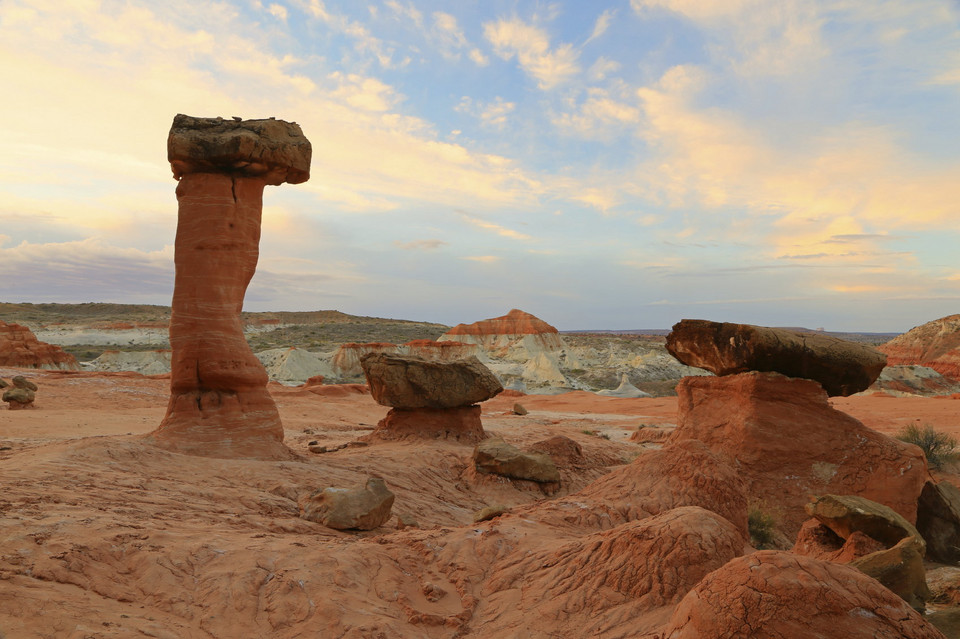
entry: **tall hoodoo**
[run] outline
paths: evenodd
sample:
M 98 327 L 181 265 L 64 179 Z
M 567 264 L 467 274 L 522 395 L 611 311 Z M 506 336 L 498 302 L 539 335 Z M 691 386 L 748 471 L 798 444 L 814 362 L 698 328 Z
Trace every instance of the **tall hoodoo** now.
M 168 139 L 168 156 L 177 184 L 179 213 L 175 247 L 176 274 L 170 326 L 171 362 L 171 394 L 165 419 L 151 437 L 163 447 L 180 452 L 215 457 L 274 458 L 290 456 L 282 441 L 284 432 L 276 406 L 266 389 L 268 376 L 244 339 L 240 314 L 246 289 L 254 274 L 258 260 L 263 189 L 266 184 L 301 183 L 308 179 L 312 147 L 297 124 L 274 119 L 254 120 L 192 117 L 180 114 L 175 117 Z

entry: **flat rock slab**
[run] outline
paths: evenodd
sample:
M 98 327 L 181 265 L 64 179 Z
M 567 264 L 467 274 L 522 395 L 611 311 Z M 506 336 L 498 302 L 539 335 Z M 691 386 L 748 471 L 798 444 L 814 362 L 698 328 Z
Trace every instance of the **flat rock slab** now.
M 751 371 L 776 372 L 790 377 L 810 379 L 819 382 L 830 396 L 846 396 L 865 390 L 876 380 L 886 363 L 886 356 L 870 346 L 824 335 L 804 333 L 783 329 L 740 324 L 685 319 L 674 325 L 667 339 L 666 349 L 682 363 L 707 370 L 721 376 Z
M 922 557 L 925 547 L 923 539 L 915 527 L 901 515 L 889 507 L 861 496 L 847 495 L 823 495 L 805 505 L 806 512 L 826 526 L 843 539 L 849 538 L 852 533 L 859 531 L 891 548 L 905 538 L 917 537 Z
M 369 353 L 360 359 L 373 398 L 381 405 L 402 409 L 435 408 L 454 408 L 467 406 L 490 399 L 502 391 L 503 387 L 493 373 L 475 357 L 447 362 L 428 360 L 416 356 L 385 353 Z
M 935 483 L 928 481 L 924 486 L 918 502 L 917 527 L 927 544 L 927 558 L 945 563 L 960 564 L 960 491 L 953 485 L 945 481 Z
M 223 173 L 247 176 L 263 176 L 267 184 L 278 185 L 285 182 L 293 184 L 305 182 L 309 177 L 312 147 L 298 124 L 274 119 L 204 118 L 178 114 L 174 119 L 168 138 L 168 159 L 177 180 L 187 173 Z
M 473 457 L 477 470 L 481 472 L 496 474 L 516 479 L 528 480 L 540 483 L 552 483 L 561 481 L 560 475 L 552 459 L 547 454 L 524 452 L 501 439 L 491 438 L 484 441 L 477 445 L 473 453 Z

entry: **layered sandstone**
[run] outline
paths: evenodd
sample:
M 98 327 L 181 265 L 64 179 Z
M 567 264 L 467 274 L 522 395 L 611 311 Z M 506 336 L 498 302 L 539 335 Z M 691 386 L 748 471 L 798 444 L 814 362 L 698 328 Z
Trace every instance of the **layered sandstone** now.
M 916 520 L 917 499 L 929 474 L 922 451 L 918 447 L 890 438 L 864 426 L 861 422 L 831 406 L 823 389 L 817 382 L 769 373 L 752 372 L 720 377 L 687 377 L 678 384 L 678 427 L 669 441 L 674 442 L 690 439 L 700 441 L 736 465 L 751 498 L 776 514 L 783 532 L 793 538 L 805 518 L 804 507 L 810 495 L 827 493 L 858 495 L 890 507 L 911 522 Z
M 713 322 L 705 320 L 684 320 L 674 325 L 667 339 L 667 350 L 684 364 L 705 369 L 721 376 L 751 371 L 775 372 L 792 377 L 811 379 L 820 383 L 830 396 L 848 395 L 865 390 L 877 379 L 886 363 L 886 356 L 869 346 L 820 334 L 804 333 L 783 329 L 740 324 Z
M 877 348 L 886 355 L 889 365 L 918 365 L 928 367 L 955 381 L 960 381 L 960 313 L 935 320 L 914 328 Z
M 664 631 L 650 636 L 659 639 L 718 639 L 732 637 L 843 637 L 847 639 L 946 639 L 944 635 L 928 623 L 904 601 L 872 578 L 849 566 L 778 551 L 761 551 L 734 559 L 705 577 L 681 600 Z
M 23 368 L 73 370 L 79 370 L 79 366 L 74 356 L 66 352 L 58 346 L 39 341 L 29 328 L 19 324 L 0 321 L 0 366 Z
M 267 458 L 286 457 L 289 453 L 282 443 L 283 430 L 275 403 L 265 389 L 269 377 L 246 343 L 240 314 L 246 289 L 254 273 L 258 260 L 263 190 L 266 184 L 299 183 L 308 179 L 311 148 L 298 125 L 277 120 L 228 120 L 177 115 L 168 139 L 168 156 L 177 184 L 179 214 L 175 248 L 176 273 L 170 325 L 171 363 L 171 393 L 166 416 L 151 438 L 160 445 L 176 451 L 209 456 Z

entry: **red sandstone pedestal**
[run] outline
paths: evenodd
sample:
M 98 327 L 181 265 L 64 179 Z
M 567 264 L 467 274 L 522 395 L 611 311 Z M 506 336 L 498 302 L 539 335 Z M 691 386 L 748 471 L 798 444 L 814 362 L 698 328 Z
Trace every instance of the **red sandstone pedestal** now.
M 214 457 L 270 459 L 291 458 L 292 452 L 283 445 L 283 429 L 276 405 L 266 390 L 268 375 L 246 342 L 240 317 L 245 291 L 254 274 L 258 262 L 263 186 L 307 180 L 311 147 L 296 125 L 274 120 L 234 121 L 176 116 L 168 145 L 168 154 L 179 184 L 177 190 L 179 213 L 175 253 L 176 274 L 170 328 L 172 355 L 171 395 L 165 419 L 149 437 L 161 447 L 183 453 Z

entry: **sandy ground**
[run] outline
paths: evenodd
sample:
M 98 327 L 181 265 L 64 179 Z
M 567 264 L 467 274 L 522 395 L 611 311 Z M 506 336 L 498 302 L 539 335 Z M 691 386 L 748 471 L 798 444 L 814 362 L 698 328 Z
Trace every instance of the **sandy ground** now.
M 164 416 L 169 380 L 129 374 L 66 373 L 0 369 L 0 378 L 24 373 L 40 385 L 34 410 L 0 412 L 0 638 L 39 637 L 353 637 L 582 636 L 553 618 L 541 631 L 524 630 L 504 611 L 517 606 L 501 596 L 502 609 L 486 610 L 464 576 L 497 559 L 471 545 L 469 530 L 475 511 L 489 505 L 520 507 L 572 493 L 646 451 L 627 439 L 638 426 L 675 424 L 676 398 L 620 399 L 579 392 L 550 396 L 502 395 L 483 404 L 483 427 L 522 447 L 558 434 L 572 438 L 584 448 L 584 463 L 562 470 L 561 491 L 548 494 L 536 484 L 477 474 L 469 462 L 472 447 L 449 442 L 383 443 L 318 455 L 307 452 L 309 442 L 334 445 L 354 441 L 374 428 L 387 411 L 358 386 L 296 387 L 270 386 L 285 425 L 285 441 L 301 458 L 291 462 L 216 460 L 176 455 L 145 445 L 139 436 L 152 431 Z M 341 533 L 297 517 L 296 498 L 325 486 L 353 486 L 371 475 L 383 476 L 397 497 L 393 513 L 415 519 L 419 527 L 395 533 L 395 517 L 380 531 Z M 834 399 L 835 406 L 887 435 L 910 423 L 929 424 L 960 438 L 957 400 L 866 396 Z M 612 626 L 598 636 L 636 636 L 664 622 L 665 608 L 629 620 L 635 634 L 622 634 Z M 444 573 L 430 564 L 445 551 L 455 554 Z M 518 402 L 529 414 L 513 414 Z M 501 628 L 492 636 L 484 627 Z

